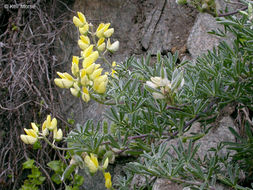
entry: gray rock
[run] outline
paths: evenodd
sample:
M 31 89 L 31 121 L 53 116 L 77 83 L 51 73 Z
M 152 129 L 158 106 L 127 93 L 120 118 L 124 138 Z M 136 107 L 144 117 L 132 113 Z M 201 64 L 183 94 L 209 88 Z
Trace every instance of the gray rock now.
M 199 140 L 198 139 L 197 143 L 200 143 L 200 147 L 198 151 L 198 153 L 199 157 L 203 160 L 205 155 L 206 155 L 208 150 L 213 147 L 216 147 L 220 142 L 224 141 L 228 141 L 235 142 L 235 138 L 231 133 L 228 128 L 229 127 L 234 127 L 234 125 L 233 120 L 229 117 L 224 117 L 220 122 L 219 126 L 215 127 L 209 131 L 209 133 Z M 222 155 L 220 156 L 225 155 L 228 153 L 228 150 L 224 148 L 223 148 L 220 153 Z M 214 153 L 212 152 L 207 153 L 211 155 Z
M 160 178 L 156 180 L 153 186 L 152 190 L 182 190 L 183 188 L 183 186 L 179 184 L 172 182 L 171 181 L 167 179 L 162 179 Z
M 209 34 L 207 32 L 218 28 L 222 26 L 217 24 L 215 18 L 209 14 L 205 13 L 199 13 L 199 14 L 192 29 L 187 42 L 187 46 L 190 53 L 193 58 L 195 58 L 200 55 L 207 52 L 207 51 L 212 49 L 213 47 L 218 46 L 220 40 L 217 36 Z
M 216 5 L 216 9 L 218 13 L 232 12 L 237 10 L 238 9 L 239 9 L 244 6 L 242 4 L 239 0 L 233 0 L 233 2 L 227 2 L 223 0 L 215 0 Z

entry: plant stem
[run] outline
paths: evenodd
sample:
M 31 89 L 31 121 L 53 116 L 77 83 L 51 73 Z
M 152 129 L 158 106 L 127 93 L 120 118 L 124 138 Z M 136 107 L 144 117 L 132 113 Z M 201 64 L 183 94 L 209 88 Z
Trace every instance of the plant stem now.
M 67 151 L 68 150 L 72 150 L 75 148 L 65 148 L 59 147 L 55 145 L 53 144 L 55 143 L 51 143 L 45 136 L 42 136 L 42 137 L 51 147 L 55 149 Z

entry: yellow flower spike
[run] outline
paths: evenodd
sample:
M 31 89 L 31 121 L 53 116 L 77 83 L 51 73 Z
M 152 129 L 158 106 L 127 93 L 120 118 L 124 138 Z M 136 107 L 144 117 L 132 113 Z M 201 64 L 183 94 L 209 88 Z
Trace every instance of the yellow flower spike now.
M 82 27 L 79 27 L 79 30 L 80 34 L 85 35 L 87 35 L 89 30 L 89 26 L 90 25 L 86 24 Z
M 57 127 L 55 127 L 53 131 L 53 136 L 54 140 L 58 141 L 62 140 L 63 136 L 63 133 L 61 129 L 57 130 Z
M 27 135 L 20 135 L 21 140 L 26 144 L 31 144 L 32 145 L 37 142 L 37 138 Z
M 109 163 L 109 159 L 107 157 L 105 161 L 104 162 L 104 163 L 102 167 L 104 170 L 107 169 Z
M 73 23 L 74 23 L 76 27 L 81 27 L 85 24 L 83 23 L 82 22 L 79 18 L 78 18 L 75 16 L 73 18 Z
M 107 41 L 107 47 L 106 47 L 108 51 L 112 52 L 113 53 L 119 49 L 119 41 L 115 41 L 112 45 L 109 38 Z
M 111 189 L 112 185 L 111 178 L 111 176 L 109 172 L 105 172 L 104 174 L 105 182 L 105 186 L 107 189 Z
M 67 79 L 61 79 L 58 78 L 54 79 L 55 84 L 59 87 L 62 88 L 70 88 L 73 84 L 74 82 Z
M 82 23 L 87 23 L 86 20 L 85 15 L 84 17 L 83 13 L 79 12 L 77 12 L 79 18 Z
M 83 87 L 82 94 L 82 99 L 86 102 L 88 102 L 90 100 L 90 96 L 87 88 L 85 87 Z
M 90 56 L 93 51 L 93 49 L 94 45 L 90 45 L 88 48 L 83 51 L 83 57 L 85 57 L 85 58 L 89 56 L 89 54 Z
M 94 51 L 94 52 L 89 55 L 89 56 L 85 58 L 82 64 L 83 66 L 83 68 L 87 68 L 92 64 L 98 59 L 99 55 L 98 51 Z
M 99 68 L 95 70 L 90 76 L 91 79 L 93 80 L 99 76 L 101 75 L 103 69 L 101 68 Z
M 31 125 L 33 129 L 37 134 L 38 132 L 38 128 L 35 123 L 31 123 Z
M 99 167 L 97 157 L 95 157 L 91 152 L 90 156 L 86 155 L 84 159 L 85 163 L 89 169 L 90 173 L 96 173 Z
M 108 29 L 108 30 L 104 32 L 104 37 L 108 38 L 111 37 L 114 32 L 114 28 L 112 28 Z
M 73 56 L 72 61 L 72 65 L 71 70 L 73 75 L 76 77 L 79 75 L 79 57 L 77 56 Z

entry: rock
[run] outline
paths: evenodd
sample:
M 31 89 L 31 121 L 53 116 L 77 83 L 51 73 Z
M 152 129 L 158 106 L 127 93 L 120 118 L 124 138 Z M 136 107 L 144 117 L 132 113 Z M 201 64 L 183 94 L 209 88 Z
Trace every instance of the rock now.
M 186 6 L 180 6 L 174 1 L 170 1 L 160 0 L 152 1 L 150 0 L 143 3 L 143 10 L 144 18 L 139 24 L 141 31 L 141 45 L 142 49 L 146 51 L 152 55 L 156 55 L 158 51 L 165 55 L 174 48 L 175 50 L 179 50 L 183 49 L 190 30 L 193 25 L 196 14 L 197 14 L 195 10 Z
M 235 129 L 233 121 L 230 117 L 224 117 L 220 122 L 219 126 L 215 127 L 209 131 L 209 133 L 199 140 L 196 142 L 200 144 L 200 146 L 198 152 L 199 157 L 203 160 L 205 155 L 206 155 L 208 150 L 213 147 L 215 147 L 221 142 L 226 141 L 235 142 L 236 139 L 235 138 L 231 133 L 228 128 L 229 127 L 234 127 Z M 222 155 L 226 155 L 228 152 L 229 151 L 225 148 L 223 148 L 220 153 L 222 157 Z M 208 154 L 213 155 L 213 152 L 208 152 Z
M 237 10 L 238 9 L 242 8 L 243 6 L 239 0 L 234 0 L 233 3 L 230 3 L 223 0 L 215 0 L 217 13 L 220 14 L 218 13 L 232 12 Z
M 172 182 L 171 181 L 167 179 L 162 179 L 160 178 L 156 180 L 153 186 L 152 190 L 182 190 L 183 188 L 183 186 L 179 184 Z
M 138 189 L 145 185 L 147 182 L 146 183 L 146 178 L 144 176 L 137 174 L 135 174 L 132 181 L 131 182 L 131 188 L 129 189 L 133 190 L 137 188 Z
M 189 36 L 187 43 L 188 50 L 194 59 L 198 56 L 202 54 L 207 52 L 208 50 L 212 50 L 212 48 L 218 46 L 220 40 L 217 36 L 209 34 L 207 32 L 221 27 L 221 26 L 217 24 L 215 18 L 209 14 L 205 13 L 199 13 Z

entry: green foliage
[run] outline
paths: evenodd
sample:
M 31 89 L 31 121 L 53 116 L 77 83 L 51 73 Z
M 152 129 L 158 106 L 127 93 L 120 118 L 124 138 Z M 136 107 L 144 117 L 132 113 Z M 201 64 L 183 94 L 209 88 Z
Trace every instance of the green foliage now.
M 110 106 L 105 114 L 107 121 L 94 125 L 92 121 L 87 121 L 84 126 L 78 125 L 76 130 L 72 131 L 67 138 L 68 146 L 74 148 L 72 155 L 81 155 L 82 152 L 95 153 L 102 159 L 111 155 L 111 163 L 117 156 L 126 155 L 137 156 L 137 161 L 126 164 L 126 177 L 119 177 L 116 187 L 120 189 L 129 189 L 134 174 L 142 175 L 148 178 L 153 177 L 166 178 L 172 181 L 178 182 L 193 189 L 216 189 L 218 183 L 222 183 L 234 189 L 248 190 L 250 186 L 243 185 L 241 176 L 244 172 L 249 178 L 245 180 L 252 181 L 252 141 L 252 119 L 250 114 L 253 110 L 253 58 L 252 54 L 253 44 L 252 20 L 250 10 L 247 14 L 243 13 L 241 18 L 233 16 L 218 19 L 219 24 L 224 25 L 224 30 L 211 31 L 210 33 L 225 37 L 228 33 L 235 35 L 231 44 L 222 41 L 219 46 L 206 54 L 201 56 L 194 62 L 186 63 L 178 63 L 178 54 L 163 56 L 158 52 L 157 60 L 153 61 L 149 55 L 140 59 L 131 57 L 124 62 L 117 64 L 115 69 L 117 74 L 109 79 L 107 95 L 102 102 Z M 222 142 L 216 147 L 211 148 L 203 161 L 199 158 L 197 152 L 199 147 L 198 140 L 207 135 L 210 130 L 217 127 L 217 123 L 223 116 L 232 114 L 224 109 L 229 105 L 233 105 L 240 112 L 241 123 L 240 128 L 246 129 L 243 134 L 230 127 L 231 134 L 237 138 L 238 142 Z M 201 124 L 201 132 L 189 135 L 185 134 L 196 120 Z M 177 138 L 178 146 L 166 147 L 166 141 Z M 237 152 L 233 155 L 229 151 L 225 156 L 220 153 L 226 147 Z M 148 180 L 147 184 L 136 189 L 150 188 L 155 180 Z
M 38 167 L 34 165 L 35 160 L 30 159 L 23 163 L 23 170 L 26 169 L 30 169 L 31 171 L 31 173 L 26 177 L 29 178 L 25 180 L 24 183 L 20 189 L 21 190 L 35 190 L 39 189 L 40 185 L 43 183 L 46 178 L 42 176 L 42 175 Z

